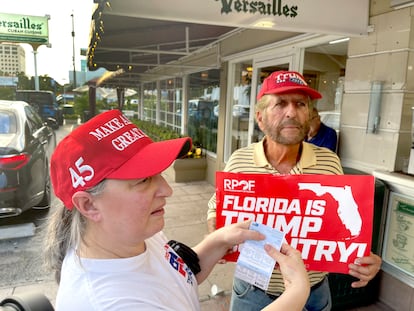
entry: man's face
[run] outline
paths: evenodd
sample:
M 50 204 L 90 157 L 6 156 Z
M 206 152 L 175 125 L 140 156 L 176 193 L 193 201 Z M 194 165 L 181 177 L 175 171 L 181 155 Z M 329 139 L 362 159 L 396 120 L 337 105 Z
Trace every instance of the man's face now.
M 294 145 L 299 143 L 304 140 L 309 130 L 309 98 L 305 94 L 299 93 L 289 93 L 291 94 L 271 95 L 271 96 L 268 106 L 262 111 L 257 112 L 256 116 L 258 124 L 261 129 L 271 140 L 284 145 Z

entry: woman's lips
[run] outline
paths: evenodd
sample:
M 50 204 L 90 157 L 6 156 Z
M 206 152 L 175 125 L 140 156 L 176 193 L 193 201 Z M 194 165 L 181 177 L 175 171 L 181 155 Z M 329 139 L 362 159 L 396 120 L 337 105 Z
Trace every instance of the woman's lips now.
M 163 207 L 161 208 L 159 208 L 152 212 L 151 215 L 160 216 L 165 214 L 165 211 Z

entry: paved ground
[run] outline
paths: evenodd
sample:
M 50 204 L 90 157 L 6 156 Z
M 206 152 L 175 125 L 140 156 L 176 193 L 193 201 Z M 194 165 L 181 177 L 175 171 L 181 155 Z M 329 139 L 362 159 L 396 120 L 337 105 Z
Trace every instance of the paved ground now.
M 207 232 L 206 221 L 207 202 L 214 191 L 214 187 L 206 182 L 194 182 L 192 183 L 170 183 L 173 188 L 174 192 L 173 196 L 169 199 L 166 211 L 166 226 L 164 230 L 168 237 L 185 243 L 192 246 L 201 240 Z M 207 280 L 200 285 L 199 290 L 202 311 L 213 310 L 217 311 L 228 310 L 229 295 L 231 291 L 234 264 L 217 265 Z M 36 283 L 22 284 L 14 287 L 0 288 L 0 297 L 4 297 L 21 293 L 30 292 L 37 292 L 45 294 L 54 304 L 57 287 L 53 281 L 40 281 Z M 384 309 L 379 305 L 355 309 L 363 311 L 390 310 Z M 214 284 L 221 290 L 222 294 L 212 297 L 211 293 L 211 289 Z

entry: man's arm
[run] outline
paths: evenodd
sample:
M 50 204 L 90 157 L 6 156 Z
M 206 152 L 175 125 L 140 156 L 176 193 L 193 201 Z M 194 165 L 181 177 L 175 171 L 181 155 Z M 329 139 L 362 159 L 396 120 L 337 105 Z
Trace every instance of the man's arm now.
M 216 230 L 216 194 L 213 194 L 208 203 L 207 220 L 207 228 L 209 233 L 210 233 Z
M 207 220 L 207 228 L 209 233 L 211 233 L 216 230 L 216 217 L 213 217 Z

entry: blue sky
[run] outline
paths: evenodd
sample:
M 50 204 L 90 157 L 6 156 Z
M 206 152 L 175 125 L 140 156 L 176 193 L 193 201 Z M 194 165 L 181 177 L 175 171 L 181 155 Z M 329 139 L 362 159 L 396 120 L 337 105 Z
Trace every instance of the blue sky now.
M 93 8 L 93 0 L 13 0 L 8 2 L 0 9 L 1 13 L 8 13 L 41 16 L 50 15 L 49 26 L 49 41 L 52 45 L 51 49 L 44 46 L 38 47 L 37 60 L 37 71 L 38 75 L 42 75 L 46 74 L 54 78 L 61 84 L 69 82 L 69 70 L 73 70 L 73 62 L 72 19 L 71 15 L 73 12 L 74 18 L 75 42 L 75 68 L 80 71 L 80 60 L 79 49 L 88 47 L 89 39 L 89 31 Z M 35 72 L 34 67 L 34 57 L 32 46 L 23 43 L 26 53 L 26 72 L 28 76 L 34 76 Z

